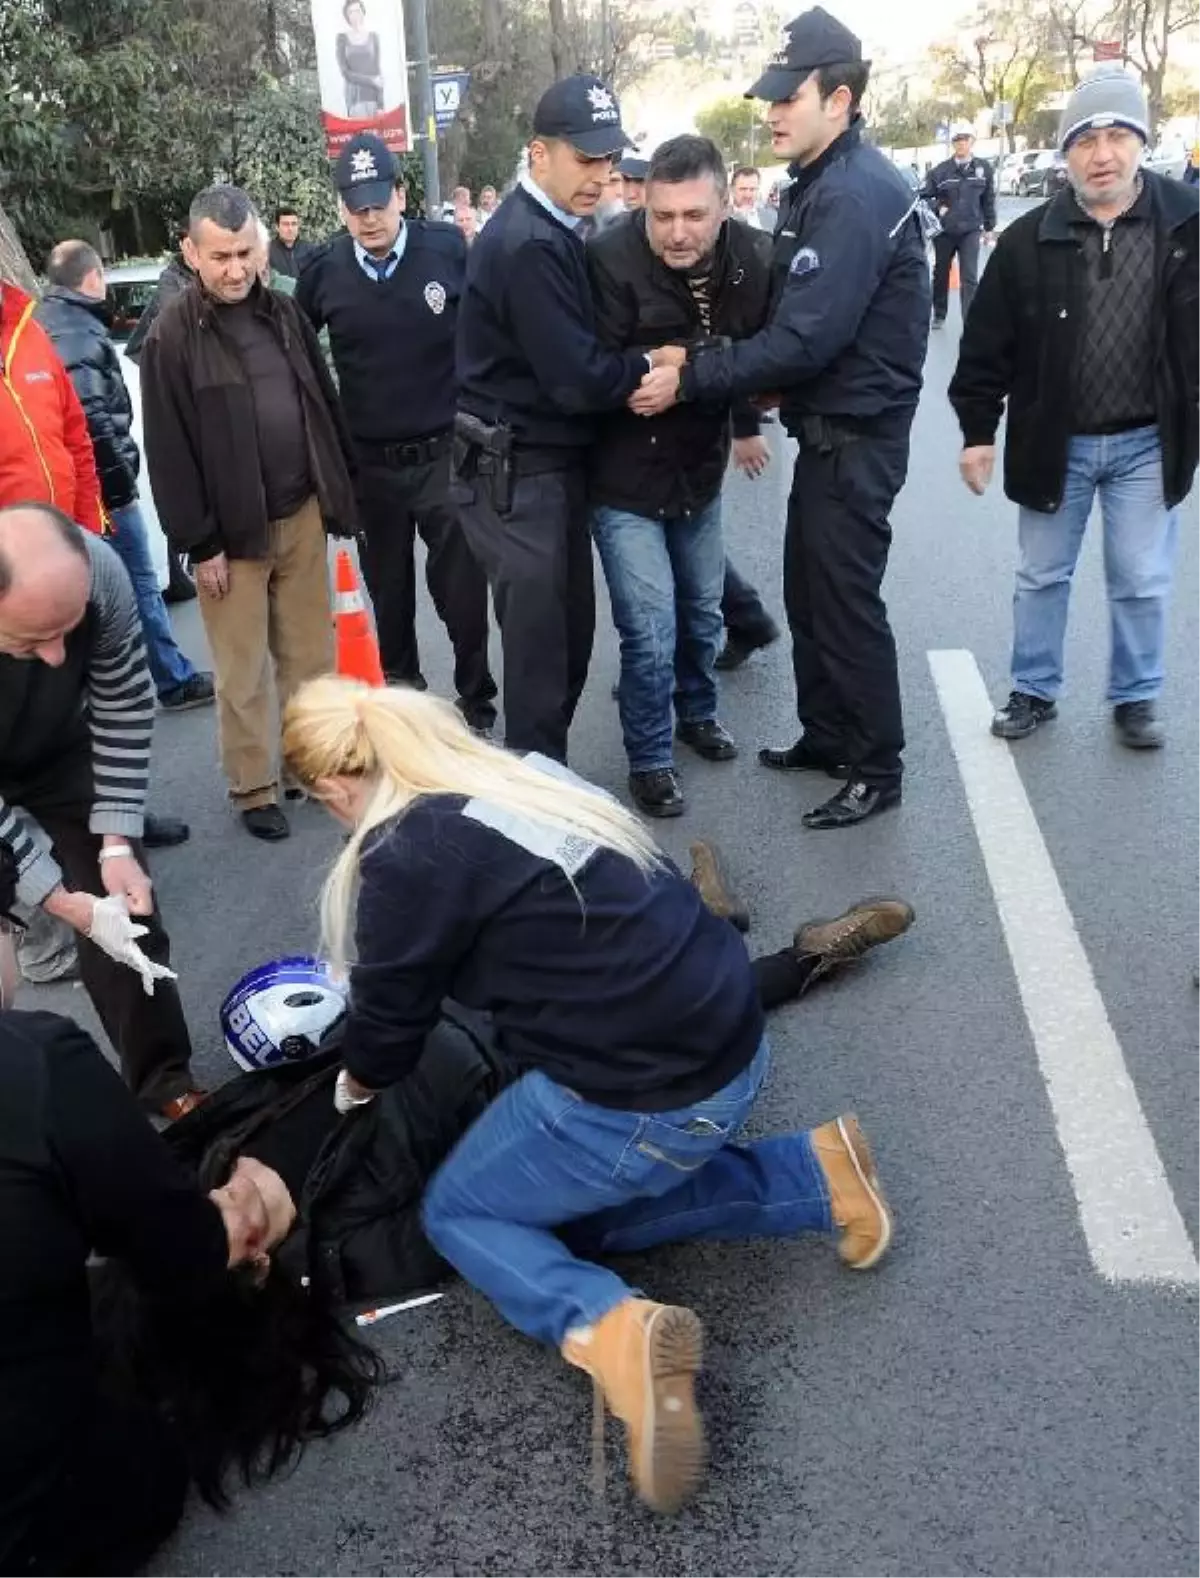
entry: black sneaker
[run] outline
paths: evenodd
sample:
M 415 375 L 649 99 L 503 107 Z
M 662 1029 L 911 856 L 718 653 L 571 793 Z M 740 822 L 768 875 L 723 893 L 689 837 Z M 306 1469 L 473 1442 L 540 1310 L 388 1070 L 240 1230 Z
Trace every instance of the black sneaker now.
M 213 704 L 215 697 L 213 675 L 208 672 L 197 672 L 179 686 L 160 697 L 159 704 L 164 712 L 176 713 Z
M 1118 704 L 1114 709 L 1113 718 L 1120 742 L 1128 748 L 1144 750 L 1161 748 L 1165 742 L 1165 729 L 1157 718 L 1154 703 L 1149 700 Z
M 723 648 L 715 660 L 715 669 L 726 673 L 740 668 L 754 652 L 767 647 L 779 638 L 780 630 L 773 621 L 755 633 L 727 631 Z
M 687 745 L 703 758 L 710 761 L 722 761 L 734 759 L 738 753 L 736 743 L 718 719 L 699 722 L 679 722 L 676 727 L 676 738 Z
M 681 816 L 685 808 L 685 800 L 677 772 L 672 768 L 641 772 L 634 772 L 629 775 L 629 787 L 631 795 L 638 807 L 647 815 L 661 818 Z
M 1025 737 L 1035 731 L 1040 724 L 1057 716 L 1056 703 L 1013 690 L 1005 706 L 996 712 L 991 723 L 991 732 L 995 737 L 1005 739 L 1017 739 Z

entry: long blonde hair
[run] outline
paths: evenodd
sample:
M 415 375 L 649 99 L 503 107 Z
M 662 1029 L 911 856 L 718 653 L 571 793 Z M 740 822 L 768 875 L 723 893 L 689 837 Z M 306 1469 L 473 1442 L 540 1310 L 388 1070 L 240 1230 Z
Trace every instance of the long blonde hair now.
M 362 845 L 374 827 L 405 812 L 422 796 L 446 794 L 480 800 L 615 851 L 648 873 L 663 859 L 657 847 L 635 816 L 606 795 L 574 786 L 473 735 L 452 705 L 432 696 L 401 688 L 379 689 L 331 674 L 304 684 L 288 704 L 283 715 L 282 744 L 287 770 L 310 792 L 319 779 L 343 776 L 377 781 L 363 815 L 325 880 L 321 897 L 322 947 L 334 968 L 344 969 Z

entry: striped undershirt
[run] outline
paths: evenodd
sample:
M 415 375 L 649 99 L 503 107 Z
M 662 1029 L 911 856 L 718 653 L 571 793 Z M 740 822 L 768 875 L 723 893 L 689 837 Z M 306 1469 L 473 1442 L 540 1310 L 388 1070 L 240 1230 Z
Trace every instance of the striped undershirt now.
M 66 640 L 89 640 L 84 703 L 91 741 L 93 796 L 88 826 L 92 832 L 138 838 L 142 834 L 155 706 L 155 689 L 146 663 L 140 620 L 130 580 L 118 554 L 96 535 L 83 533 L 91 564 L 90 619 Z M 39 904 L 62 880 L 61 871 L 50 852 L 48 837 L 28 812 L 0 798 L 0 839 L 11 846 L 19 871 L 18 898 L 27 905 Z

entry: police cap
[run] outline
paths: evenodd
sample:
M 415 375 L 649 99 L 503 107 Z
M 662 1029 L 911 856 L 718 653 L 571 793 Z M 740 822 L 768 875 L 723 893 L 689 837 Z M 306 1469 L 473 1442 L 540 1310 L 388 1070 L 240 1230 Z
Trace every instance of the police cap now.
M 765 72 L 743 96 L 774 102 L 788 100 L 815 68 L 856 62 L 869 66 L 870 62 L 863 60 L 861 40 L 819 5 L 797 16 L 782 32 L 779 48 Z

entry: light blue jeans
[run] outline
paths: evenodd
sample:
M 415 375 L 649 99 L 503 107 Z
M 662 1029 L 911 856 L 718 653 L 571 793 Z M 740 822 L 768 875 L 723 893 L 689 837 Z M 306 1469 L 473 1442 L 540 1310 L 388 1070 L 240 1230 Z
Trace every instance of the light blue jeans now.
M 620 639 L 621 666 L 618 699 L 625 746 L 631 772 L 651 771 L 672 766 L 672 695 L 676 717 L 684 723 L 708 722 L 717 716 L 717 687 L 714 666 L 723 638 L 722 596 L 725 566 L 719 497 L 693 515 L 662 520 L 604 506 L 593 509 L 592 528 L 610 593 L 613 617 Z
M 1071 438 L 1063 502 L 1057 512 L 1049 515 L 1022 507 L 1019 517 L 1020 564 L 1015 581 L 1012 685 L 1015 690 L 1046 700 L 1056 700 L 1062 688 L 1064 643 L 1071 581 L 1096 494 L 1100 501 L 1111 630 L 1109 700 L 1115 704 L 1154 699 L 1162 690 L 1167 607 L 1174 565 L 1177 534 L 1176 512 L 1165 507 L 1158 429 L 1156 425 L 1107 436 L 1079 435 Z
M 111 510 L 115 531 L 109 540 L 121 558 L 130 576 L 141 622 L 148 666 L 159 698 L 167 698 L 196 674 L 195 668 L 176 643 L 153 563 L 145 524 L 138 503 Z
M 678 1111 L 640 1115 L 596 1106 L 535 1070 L 510 1087 L 477 1119 L 436 1173 L 423 1199 L 425 1233 L 438 1251 L 520 1331 L 557 1347 L 570 1329 L 593 1323 L 632 1294 L 616 1272 L 593 1262 L 591 1255 L 639 1251 L 661 1243 L 684 1240 L 790 1236 L 801 1231 L 832 1232 L 828 1182 L 804 1131 L 739 1146 L 732 1139 L 751 1109 L 770 1065 L 766 1039 L 747 1068 L 714 1096 Z

